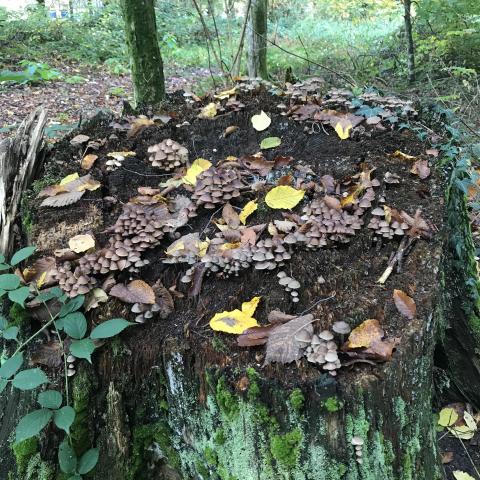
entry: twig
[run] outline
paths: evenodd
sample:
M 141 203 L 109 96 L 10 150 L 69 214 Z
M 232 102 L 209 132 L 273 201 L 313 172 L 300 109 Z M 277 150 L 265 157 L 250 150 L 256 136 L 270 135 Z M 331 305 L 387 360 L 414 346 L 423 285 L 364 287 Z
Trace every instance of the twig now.
M 378 278 L 377 283 L 384 285 L 387 280 L 393 271 L 394 268 L 397 263 L 401 263 L 405 254 L 406 250 L 410 248 L 415 239 L 411 237 L 405 236 L 400 243 L 397 251 L 389 261 L 386 269 L 379 279 Z
M 332 299 L 336 296 L 336 292 L 334 292 L 331 296 L 324 298 L 321 299 L 317 301 L 305 310 L 298 315 L 299 316 L 301 316 L 311 310 L 320 303 Z
M 120 168 L 130 173 L 146 177 L 167 177 L 172 175 L 170 174 L 145 174 L 128 169 L 122 166 Z
M 463 442 L 461 438 L 457 437 L 460 441 L 460 442 L 466 453 L 466 454 L 470 461 L 476 473 L 478 478 L 480 478 L 480 474 L 475 464 Z

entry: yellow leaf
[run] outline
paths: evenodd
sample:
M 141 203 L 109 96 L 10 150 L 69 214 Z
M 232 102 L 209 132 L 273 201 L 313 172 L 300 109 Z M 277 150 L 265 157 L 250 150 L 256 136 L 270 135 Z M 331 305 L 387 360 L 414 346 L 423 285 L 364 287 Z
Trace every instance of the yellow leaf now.
M 44 271 L 40 276 L 36 283 L 37 283 L 37 287 L 40 289 L 43 285 L 45 282 L 46 277 L 47 273 L 47 271 Z
M 192 186 L 196 185 L 197 177 L 199 174 L 211 167 L 212 163 L 208 160 L 201 158 L 197 158 L 188 169 L 184 177 L 183 177 L 183 182 Z
M 474 437 L 475 433 L 475 430 L 472 430 L 469 426 L 465 425 L 461 426 L 457 426 L 447 427 L 448 430 L 454 437 L 465 440 L 469 440 Z
M 462 471 L 457 470 L 453 472 L 453 477 L 454 475 L 455 480 L 474 480 L 476 479 L 467 473 Z
M 458 419 L 458 415 L 456 411 L 452 408 L 445 408 L 440 411 L 439 416 L 438 423 L 440 426 L 447 427 L 453 425 Z
M 199 250 L 198 255 L 201 258 L 205 256 L 207 252 L 208 248 L 210 244 L 210 240 L 207 238 L 205 241 L 197 243 L 199 244 L 197 245 Z
M 90 170 L 92 167 L 95 161 L 97 160 L 98 156 L 93 154 L 88 154 L 82 159 L 81 164 L 81 168 L 85 170 Z
M 271 119 L 262 109 L 261 113 L 256 115 L 252 116 L 251 121 L 253 128 L 258 131 L 262 131 L 267 129 L 270 125 L 271 123 Z
M 211 102 L 203 108 L 198 116 L 200 118 L 206 119 L 215 117 L 217 114 L 217 107 L 215 103 Z
M 79 174 L 77 173 L 73 173 L 63 178 L 59 183 L 59 185 L 65 185 L 79 178 Z
M 251 214 L 257 210 L 258 206 L 256 202 L 252 200 L 247 203 L 243 208 L 239 215 L 239 218 L 242 224 L 245 225 L 247 219 Z
M 219 94 L 214 95 L 214 98 L 221 100 L 229 98 L 231 96 L 236 94 L 236 87 L 231 88 L 233 89 L 223 91 L 218 93 Z
M 258 304 L 260 297 L 255 297 L 248 302 L 244 302 L 242 305 L 242 310 L 225 311 L 217 314 L 210 320 L 210 326 L 213 330 L 218 331 L 235 334 L 241 334 L 247 329 L 255 326 L 259 326 L 256 320 L 252 317 Z
M 68 243 L 70 249 L 76 253 L 81 253 L 95 247 L 95 239 L 90 235 L 87 234 L 83 235 L 77 235 L 71 238 Z
M 391 157 L 398 158 L 405 160 L 409 160 L 411 161 L 416 160 L 416 157 L 404 153 L 399 150 L 397 150 L 392 154 L 390 154 Z
M 214 222 L 218 229 L 223 232 L 229 230 L 230 228 L 229 226 L 225 224 L 221 224 L 216 222 Z
M 471 414 L 466 411 L 464 413 L 464 420 L 466 424 L 472 431 L 476 431 L 477 429 L 477 425 L 475 420 Z
M 122 159 L 128 157 L 132 157 L 136 155 L 136 153 L 132 151 L 121 151 L 117 152 L 111 152 L 107 154 L 107 156 L 113 158 L 118 159 L 120 156 Z
M 343 140 L 349 138 L 351 129 L 352 129 L 352 125 L 350 124 L 346 125 L 345 128 L 342 122 L 338 122 L 335 127 L 335 130 L 339 137 Z
M 222 244 L 219 248 L 219 250 L 223 251 L 226 250 L 235 249 L 241 246 L 241 242 L 237 242 L 233 243 L 228 243 Z
M 95 180 L 91 179 L 90 178 L 87 182 L 83 183 L 76 188 L 76 190 L 80 192 L 83 191 L 87 190 L 92 191 L 97 190 L 101 185 L 101 183 Z
M 184 250 L 185 248 L 185 244 L 182 242 L 175 242 L 164 252 L 168 255 L 171 255 L 175 252 L 180 250 Z
M 278 186 L 269 191 L 264 199 L 269 207 L 275 209 L 291 209 L 295 207 L 303 198 L 305 193 L 303 190 L 298 190 L 292 187 L 288 186 Z

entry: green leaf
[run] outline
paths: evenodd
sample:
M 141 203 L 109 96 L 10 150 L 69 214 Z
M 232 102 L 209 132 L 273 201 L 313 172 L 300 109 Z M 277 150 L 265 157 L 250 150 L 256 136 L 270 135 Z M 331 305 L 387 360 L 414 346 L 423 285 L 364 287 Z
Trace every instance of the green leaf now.
M 53 390 L 42 391 L 38 396 L 37 401 L 41 406 L 45 408 L 56 409 L 60 408 L 63 399 L 61 393 L 57 391 Z
M 59 316 L 62 317 L 66 316 L 66 315 L 79 309 L 83 306 L 84 300 L 84 295 L 79 295 L 71 299 L 68 299 L 66 303 L 63 305 L 59 313 Z
M 23 362 L 23 352 L 19 352 L 19 353 L 5 361 L 0 368 L 0 377 L 7 379 L 9 378 L 17 372 L 21 366 Z
M 262 140 L 260 145 L 261 149 L 269 149 L 277 147 L 281 144 L 281 139 L 278 137 L 268 137 Z
M 20 284 L 20 279 L 17 275 L 13 274 L 4 274 L 0 275 L 0 289 L 5 290 L 14 290 L 18 288 Z
M 16 340 L 19 332 L 19 328 L 15 326 L 11 326 L 13 327 L 9 327 L 3 331 L 3 337 L 7 340 Z
M 5 261 L 5 256 L 1 254 L 0 255 L 0 263 L 6 262 Z
M 91 355 L 95 349 L 94 342 L 89 338 L 79 340 L 74 340 L 70 346 L 70 350 L 71 354 L 78 358 L 83 358 L 88 360 L 91 364 Z
M 16 428 L 16 443 L 20 442 L 26 439 L 36 435 L 46 426 L 52 417 L 53 412 L 48 409 L 41 408 L 43 409 L 36 410 L 28 414 L 21 418 Z
M 11 268 L 10 265 L 1 263 L 0 266 L 0 271 L 9 270 Z
M 64 326 L 64 322 L 63 318 L 59 318 L 58 320 L 54 321 L 54 326 L 55 324 L 56 329 L 60 331 L 63 330 Z
M 34 368 L 32 369 L 24 370 L 16 374 L 12 382 L 13 386 L 21 390 L 30 390 L 36 388 L 41 385 L 45 383 L 49 383 L 48 378 L 42 370 L 38 368 Z
M 12 257 L 10 261 L 11 265 L 14 266 L 18 264 L 24 260 L 29 257 L 35 252 L 36 248 L 35 246 L 29 246 L 31 247 L 26 247 L 21 249 L 15 253 Z
M 68 442 L 66 437 L 59 446 L 58 455 L 59 465 L 62 472 L 68 474 L 75 472 L 77 465 L 77 458 L 75 452 Z
M 0 289 L 0 298 L 4 296 L 6 293 L 6 291 L 2 289 Z
M 75 339 L 81 339 L 85 336 L 87 329 L 87 322 L 85 316 L 80 312 L 75 312 L 69 314 L 63 318 L 64 325 L 63 326 L 65 332 L 71 337 Z
M 2 315 L 0 315 L 0 330 L 5 330 L 7 328 L 8 324 L 7 318 Z
M 82 480 L 82 476 L 78 474 L 76 474 L 68 478 L 68 480 Z
M 116 318 L 104 322 L 99 325 L 93 329 L 90 335 L 90 338 L 95 339 L 100 339 L 113 337 L 122 331 L 129 326 L 134 324 L 125 320 L 121 318 Z
M 2 393 L 8 384 L 8 380 L 4 379 L 5 378 L 0 378 L 0 394 Z
M 78 469 L 78 473 L 85 474 L 89 472 L 94 468 L 98 461 L 99 455 L 99 450 L 96 448 L 92 448 L 83 454 L 83 455 L 80 459 Z
M 54 412 L 54 422 L 58 428 L 62 429 L 69 435 L 69 427 L 73 424 L 75 417 L 75 410 L 70 406 L 65 406 Z
M 24 286 L 19 288 L 15 290 L 12 290 L 8 292 L 8 296 L 11 301 L 20 305 L 24 308 L 24 303 L 25 301 L 28 297 L 30 293 L 29 287 Z

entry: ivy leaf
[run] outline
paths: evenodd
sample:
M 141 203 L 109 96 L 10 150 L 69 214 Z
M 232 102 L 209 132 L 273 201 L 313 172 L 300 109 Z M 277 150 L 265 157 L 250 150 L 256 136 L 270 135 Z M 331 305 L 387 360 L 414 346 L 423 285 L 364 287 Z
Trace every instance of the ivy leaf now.
M 67 316 L 66 315 L 80 309 L 83 306 L 85 297 L 82 295 L 80 295 L 68 300 L 62 307 L 58 315 L 61 317 Z
M 0 377 L 5 379 L 9 378 L 17 372 L 21 366 L 23 362 L 23 352 L 21 352 L 5 361 L 0 368 Z
M 113 337 L 122 331 L 133 323 L 121 318 L 116 318 L 104 322 L 99 325 L 93 329 L 90 335 L 90 339 L 100 339 Z
M 79 474 L 85 474 L 89 472 L 94 468 L 98 461 L 99 455 L 99 450 L 96 448 L 92 448 L 83 454 L 79 462 L 78 471 Z
M 11 265 L 14 266 L 18 264 L 24 260 L 29 257 L 35 252 L 36 248 L 35 246 L 29 246 L 31 247 L 26 247 L 19 250 L 13 255 L 10 261 Z
M 15 441 L 18 443 L 26 439 L 36 435 L 48 424 L 53 415 L 52 411 L 48 409 L 43 408 L 34 411 L 28 414 L 21 418 L 16 428 L 16 437 Z
M 7 340 L 16 340 L 19 332 L 19 328 L 15 326 L 13 326 L 8 328 L 3 331 L 3 338 Z
M 45 408 L 56 409 L 60 408 L 63 399 L 61 393 L 55 390 L 49 390 L 41 392 L 38 396 L 37 401 L 41 406 Z
M 305 193 L 303 190 L 298 190 L 292 187 L 288 186 L 278 186 L 269 191 L 264 199 L 269 207 L 275 209 L 291 209 L 295 207 L 303 198 Z
M 29 287 L 24 286 L 19 288 L 15 290 L 11 290 L 8 292 L 8 296 L 10 300 L 11 301 L 18 304 L 19 304 L 23 309 L 25 300 L 27 299 L 30 293 Z
M 85 339 L 73 341 L 70 346 L 70 350 L 71 354 L 78 358 L 83 358 L 91 363 L 91 355 L 95 349 L 94 342 L 89 338 L 85 338 Z
M 20 279 L 17 275 L 13 274 L 4 274 L 0 275 L 0 289 L 5 290 L 14 290 L 18 288 L 20 284 Z
M 69 474 L 75 472 L 77 465 L 77 458 L 75 453 L 73 449 L 68 442 L 66 437 L 61 443 L 59 447 L 58 453 L 58 457 L 60 468 L 63 473 Z
M 45 383 L 49 383 L 48 378 L 42 370 L 38 368 L 34 368 L 32 369 L 24 370 L 16 374 L 12 382 L 13 386 L 21 390 L 30 390 L 36 388 L 41 385 Z
M 75 410 L 70 406 L 65 406 L 54 412 L 54 422 L 57 427 L 63 430 L 69 435 L 69 430 L 74 421 L 75 417 Z
M 63 328 L 66 333 L 71 337 L 75 339 L 81 339 L 85 336 L 87 329 L 87 322 L 85 316 L 80 312 L 76 312 L 66 315 L 63 319 Z

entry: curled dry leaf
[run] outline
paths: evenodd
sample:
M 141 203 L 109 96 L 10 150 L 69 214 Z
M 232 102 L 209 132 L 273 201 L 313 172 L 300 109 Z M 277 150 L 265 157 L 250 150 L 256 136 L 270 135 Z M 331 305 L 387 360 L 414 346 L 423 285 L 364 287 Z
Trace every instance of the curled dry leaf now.
M 91 235 L 87 234 L 80 234 L 82 235 L 77 235 L 71 238 L 68 243 L 69 247 L 73 252 L 78 253 L 82 253 L 94 248 L 95 246 L 95 239 Z
M 240 224 L 240 220 L 239 216 L 230 203 L 226 203 L 222 211 L 222 217 L 226 224 L 232 229 L 236 229 L 238 228 Z
M 239 163 L 244 167 L 257 173 L 261 176 L 267 176 L 270 171 L 275 167 L 275 162 L 266 160 L 261 153 L 249 156 L 243 156 L 239 158 Z
M 88 311 L 92 309 L 97 308 L 101 303 L 105 303 L 108 299 L 108 295 L 103 289 L 99 288 L 94 288 L 87 296 L 85 302 L 85 310 Z
M 126 303 L 134 303 L 155 304 L 155 294 L 153 289 L 147 283 L 142 280 L 134 280 L 127 285 L 121 284 L 117 284 L 109 291 L 110 295 Z
M 55 283 L 54 277 L 54 273 L 56 268 L 56 262 L 55 258 L 50 256 L 45 256 L 47 257 L 42 257 L 36 260 L 32 266 L 30 266 L 23 270 L 22 275 L 26 283 L 35 282 L 37 287 L 41 288 L 49 286 Z
M 228 127 L 227 127 L 224 132 L 223 137 L 225 138 L 232 134 L 236 131 L 239 130 L 240 127 L 233 125 Z
M 174 310 L 174 303 L 173 298 L 171 294 L 167 288 L 158 280 L 153 286 L 153 290 L 155 294 L 155 302 L 159 307 L 158 313 L 160 318 L 164 319 L 168 317 Z
M 254 212 L 258 209 L 258 205 L 256 202 L 252 200 L 247 203 L 243 208 L 239 215 L 239 219 L 242 224 L 245 225 L 248 217 Z
M 89 154 L 84 156 L 81 162 L 81 168 L 85 170 L 90 170 L 95 162 L 98 158 L 98 156 L 94 154 Z
M 132 138 L 136 137 L 139 133 L 149 126 L 154 125 L 154 121 L 150 119 L 142 117 L 135 119 L 131 124 L 130 129 L 127 135 L 127 138 Z
M 312 314 L 302 316 L 297 317 L 285 323 L 275 325 L 271 330 L 266 343 L 266 348 L 265 365 L 274 362 L 285 364 L 298 360 L 303 356 L 303 351 L 306 346 L 304 342 L 298 341 L 296 338 L 301 331 L 305 331 L 308 335 L 313 335 L 313 324 L 314 318 Z
M 425 179 L 429 177 L 431 171 L 427 160 L 417 160 L 413 165 L 410 171 L 412 173 L 419 176 L 421 179 Z
M 89 136 L 82 134 L 78 134 L 80 135 L 77 135 L 70 140 L 70 144 L 73 145 L 82 145 L 82 144 L 87 142 L 90 138 Z
M 274 162 L 274 168 L 281 168 L 281 167 L 289 165 L 293 160 L 293 157 L 291 156 L 275 156 L 272 161 Z
M 202 108 L 201 112 L 199 113 L 198 117 L 204 119 L 209 119 L 214 118 L 217 114 L 217 105 L 213 102 L 209 103 L 209 104 Z
M 403 159 L 401 160 L 415 161 L 416 159 L 416 157 L 411 155 L 406 154 L 400 151 L 401 150 L 397 150 L 393 153 L 388 155 L 395 158 Z
M 414 300 L 405 293 L 403 291 L 395 289 L 393 293 L 393 297 L 396 307 L 401 314 L 410 320 L 416 317 L 416 305 Z

